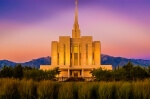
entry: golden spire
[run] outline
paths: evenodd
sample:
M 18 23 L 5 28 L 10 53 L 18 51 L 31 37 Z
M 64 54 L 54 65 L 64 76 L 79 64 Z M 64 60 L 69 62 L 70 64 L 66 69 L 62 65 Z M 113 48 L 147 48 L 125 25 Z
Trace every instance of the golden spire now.
M 76 0 L 75 3 L 76 7 L 75 14 L 75 19 L 74 26 L 79 26 L 78 23 L 78 0 Z M 74 28 L 78 28 L 80 27 L 76 27 Z
M 72 38 L 80 38 L 80 31 L 78 21 L 78 0 L 76 0 L 75 3 L 76 7 L 75 12 L 75 14 L 74 27 L 72 31 Z

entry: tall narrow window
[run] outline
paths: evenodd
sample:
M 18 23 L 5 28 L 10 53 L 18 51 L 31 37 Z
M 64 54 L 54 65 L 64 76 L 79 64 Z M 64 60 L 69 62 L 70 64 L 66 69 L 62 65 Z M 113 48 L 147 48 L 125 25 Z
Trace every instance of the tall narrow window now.
M 95 58 L 94 54 L 95 52 L 95 48 L 93 43 L 92 48 L 92 65 L 95 65 L 95 59 L 93 58 Z
M 80 69 L 80 77 L 82 75 L 82 71 Z
M 64 44 L 64 65 L 66 65 L 66 48 Z
M 75 45 L 74 48 L 74 65 L 78 65 L 78 45 Z
M 81 45 L 79 43 L 79 65 L 81 65 Z
M 79 56 L 80 60 L 79 59 L 80 62 L 79 64 L 81 65 L 81 52 L 80 54 L 80 58 Z
M 86 44 L 86 65 L 88 65 L 88 44 Z
M 70 63 L 72 66 L 72 54 L 73 52 L 72 49 L 73 51 L 72 46 L 71 44 L 70 51 Z
M 58 57 L 57 63 L 59 66 L 59 52 L 58 54 L 57 58 Z
M 92 64 L 95 65 L 94 60 L 94 53 L 92 53 Z
M 71 44 L 70 50 L 71 54 L 73 51 L 72 50 L 72 46 Z
M 70 74 L 72 77 L 72 71 L 71 69 Z

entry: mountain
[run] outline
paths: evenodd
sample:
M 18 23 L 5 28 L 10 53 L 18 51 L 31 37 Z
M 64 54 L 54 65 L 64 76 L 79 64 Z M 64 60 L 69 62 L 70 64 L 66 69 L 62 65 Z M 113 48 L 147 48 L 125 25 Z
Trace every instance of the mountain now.
M 102 58 L 102 64 L 109 65 L 111 64 L 113 67 L 114 68 L 118 66 L 123 66 L 129 62 L 130 61 L 135 65 L 139 65 L 145 67 L 150 66 L 150 60 L 134 59 L 129 59 L 121 57 L 115 57 L 107 55 L 102 54 L 101 56 Z M 17 64 L 22 64 L 22 66 L 28 66 L 33 67 L 40 68 L 40 65 L 50 65 L 51 63 L 51 57 L 47 56 L 49 57 L 41 57 L 43 58 L 34 59 L 28 62 L 22 63 L 17 63 L 6 60 L 0 60 L 0 67 L 1 69 L 4 65 L 8 66 L 12 66 L 13 67 Z
M 21 64 L 23 66 L 28 66 L 33 67 L 40 68 L 40 65 L 50 65 L 51 62 L 50 61 L 51 58 L 48 56 L 49 57 L 44 57 L 36 59 L 34 59 L 28 62 L 21 63 L 17 63 L 6 60 L 0 60 L 0 68 L 4 67 L 4 65 L 8 66 L 12 66 L 13 67 L 18 64 Z
M 33 67 L 40 68 L 40 65 L 50 65 L 51 64 L 51 60 L 50 62 L 51 58 L 48 56 L 49 57 L 44 57 L 36 59 L 34 59 L 28 62 L 23 63 L 19 63 L 23 65 L 21 66 L 28 66 Z
M 102 64 L 108 65 L 106 64 L 111 64 L 113 67 L 114 68 L 118 66 L 123 66 L 129 62 L 130 60 L 133 64 L 134 65 L 139 65 L 145 67 L 146 67 L 150 66 L 150 60 L 135 59 L 131 59 L 120 57 L 115 57 L 107 55 L 102 54 L 101 56 L 102 60 Z
M 0 68 L 4 67 L 5 65 L 14 67 L 16 64 L 17 63 L 9 61 L 7 60 L 0 60 Z

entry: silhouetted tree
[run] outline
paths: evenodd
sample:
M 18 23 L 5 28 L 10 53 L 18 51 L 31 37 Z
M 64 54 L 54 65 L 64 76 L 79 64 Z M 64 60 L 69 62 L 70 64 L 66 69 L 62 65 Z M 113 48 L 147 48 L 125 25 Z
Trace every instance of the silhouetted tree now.
M 51 80 L 56 77 L 56 75 L 60 73 L 59 68 L 53 68 L 55 69 L 45 71 L 33 68 L 32 70 L 24 70 L 24 78 L 28 79 L 32 79 L 37 81 L 44 80 Z
M 57 68 L 54 68 L 55 74 L 55 76 L 60 74 L 61 70 L 60 72 L 59 67 L 55 67 Z
M 25 66 L 24 68 L 23 66 L 23 70 L 31 70 L 34 69 L 29 66 Z
M 147 71 L 149 76 L 150 78 L 150 67 L 149 65 Z
M 96 77 L 96 80 L 100 81 L 103 80 L 107 81 L 110 80 L 111 76 L 111 72 L 107 70 L 102 70 L 102 68 L 97 68 L 99 69 L 95 69 L 92 71 L 91 72 L 94 77 Z
M 45 75 L 44 72 L 44 71 L 36 69 L 31 69 L 33 70 L 25 70 L 24 73 L 24 78 L 28 79 L 32 79 L 38 81 L 43 79 Z
M 131 71 L 134 66 L 133 65 L 130 61 L 125 65 L 123 66 L 123 70 L 124 68 L 126 72 L 125 76 L 126 74 L 126 79 L 131 80 L 132 79 L 131 75 Z
M 132 80 L 143 79 L 147 77 L 148 77 L 148 75 L 145 69 L 144 69 L 139 66 L 135 66 L 137 67 L 133 67 L 131 71 L 131 77 L 134 79 Z
M 23 76 L 23 68 L 20 63 L 19 65 L 18 63 L 18 65 L 14 67 L 14 78 L 19 78 L 20 80 Z
M 112 79 L 116 81 L 125 80 L 126 80 L 126 73 L 125 69 L 121 68 L 117 69 L 112 71 Z
M 124 64 L 123 68 L 127 71 L 129 71 L 134 67 L 132 63 L 132 62 L 129 61 L 125 66 Z
M 0 73 L 0 77 L 4 78 L 8 77 L 10 77 L 8 78 L 13 77 L 13 68 L 9 66 L 5 66 L 1 69 Z

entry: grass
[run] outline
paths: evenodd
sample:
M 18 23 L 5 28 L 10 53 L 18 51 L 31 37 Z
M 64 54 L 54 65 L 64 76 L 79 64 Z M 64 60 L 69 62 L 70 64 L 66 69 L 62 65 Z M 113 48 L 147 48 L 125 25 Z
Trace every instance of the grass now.
M 24 80 L 26 79 L 21 80 L 15 79 L 6 78 L 4 79 L 0 79 L 0 99 L 150 99 L 150 80 L 148 79 L 143 81 L 129 82 L 54 82 L 47 80 L 45 80 L 38 82 L 31 80 Z

